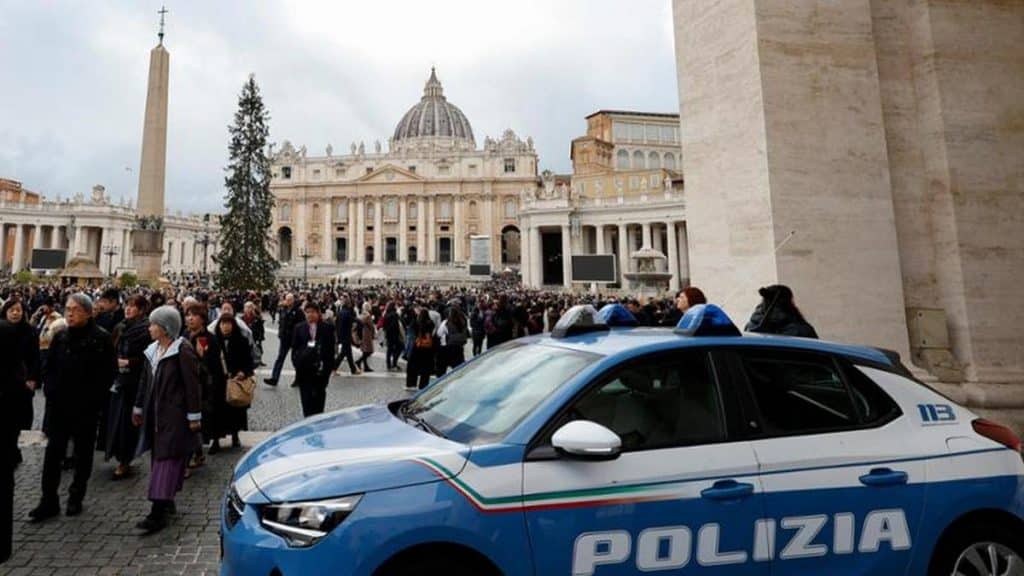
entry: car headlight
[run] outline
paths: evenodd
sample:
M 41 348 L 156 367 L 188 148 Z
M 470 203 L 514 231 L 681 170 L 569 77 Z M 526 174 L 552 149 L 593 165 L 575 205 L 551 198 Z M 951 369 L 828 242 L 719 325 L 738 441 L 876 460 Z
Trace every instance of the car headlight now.
M 342 522 L 354 510 L 363 495 L 354 495 L 341 498 L 322 501 L 274 504 L 263 506 L 260 512 L 261 523 L 267 530 L 284 538 L 291 547 L 307 547 L 316 543 Z

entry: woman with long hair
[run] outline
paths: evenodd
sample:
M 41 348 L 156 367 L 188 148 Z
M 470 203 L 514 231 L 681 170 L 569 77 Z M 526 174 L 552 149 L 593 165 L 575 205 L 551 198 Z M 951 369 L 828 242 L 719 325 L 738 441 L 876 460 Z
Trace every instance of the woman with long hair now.
M 385 335 L 386 353 L 386 365 L 388 371 L 399 370 L 398 361 L 402 354 L 404 349 L 404 328 L 394 302 L 388 302 L 383 317 L 383 327 Z
M 414 334 L 413 344 L 406 369 L 406 390 L 424 389 L 429 383 L 430 376 L 434 366 L 435 358 L 434 325 L 426 308 L 421 308 L 413 324 Z
M 218 317 L 216 331 L 213 338 L 215 345 L 208 354 L 207 366 L 211 374 L 211 393 L 213 408 L 213 417 L 209 454 L 215 454 L 220 451 L 219 438 L 230 435 L 232 440 L 232 447 L 240 447 L 239 431 L 247 429 L 247 408 L 227 405 L 226 396 L 228 381 L 234 377 L 251 377 L 254 372 L 254 361 L 251 347 L 248 340 L 243 334 L 233 314 L 227 311 Z
M 17 349 L 9 351 L 12 361 L 16 364 L 14 372 L 18 391 L 13 400 L 16 425 L 19 430 L 30 430 L 34 421 L 33 398 L 40 377 L 39 350 L 39 341 L 27 319 L 27 315 L 20 297 L 11 297 L 0 308 L 0 322 L 10 325 L 17 343 Z M 12 458 L 16 467 L 23 461 L 20 449 L 15 448 Z
M 145 297 L 136 295 L 128 299 L 124 308 L 125 319 L 115 327 L 114 336 L 118 372 L 110 395 L 105 456 L 107 460 L 113 457 L 119 462 L 112 475 L 114 480 L 121 480 L 131 475 L 131 465 L 138 444 L 138 429 L 131 423 L 131 416 L 145 362 L 144 354 L 151 341 L 148 318 L 149 302 Z
M 454 368 L 465 362 L 465 346 L 469 338 L 469 330 L 466 316 L 458 305 L 453 305 L 449 307 L 447 318 L 442 323 L 437 332 L 439 339 L 441 358 L 438 363 L 440 375 L 446 373 L 449 368 Z

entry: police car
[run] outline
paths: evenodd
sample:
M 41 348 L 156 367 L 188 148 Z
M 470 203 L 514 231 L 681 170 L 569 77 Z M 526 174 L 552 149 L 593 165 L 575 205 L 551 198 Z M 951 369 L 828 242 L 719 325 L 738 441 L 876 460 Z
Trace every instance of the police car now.
M 623 327 L 631 322 L 625 309 L 576 307 L 562 318 L 551 335 L 515 340 L 472 360 L 411 399 L 386 406 L 367 406 L 322 415 L 286 428 L 253 449 L 236 467 L 222 514 L 222 574 L 252 576 L 335 575 L 506 575 L 731 574 L 1024 575 L 1024 536 L 1021 441 L 1009 429 L 980 418 L 913 379 L 894 354 L 870 348 L 791 338 L 741 334 L 718 307 L 703 304 L 688 311 L 675 330 Z

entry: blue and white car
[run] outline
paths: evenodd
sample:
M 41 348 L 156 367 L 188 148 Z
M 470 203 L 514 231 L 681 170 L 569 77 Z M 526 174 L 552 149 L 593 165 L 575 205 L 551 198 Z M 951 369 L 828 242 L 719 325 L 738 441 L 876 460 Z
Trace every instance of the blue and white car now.
M 979 417 L 913 379 L 894 353 L 806 339 L 741 334 L 718 307 L 709 305 L 688 310 L 677 329 L 609 328 L 590 307 L 573 308 L 550 335 L 516 340 L 474 359 L 409 400 L 330 413 L 289 426 L 253 449 L 237 466 L 224 503 L 221 529 L 224 576 L 404 575 L 509 576 L 657 574 L 830 575 L 1024 575 L 1024 469 L 1019 438 L 1008 429 Z

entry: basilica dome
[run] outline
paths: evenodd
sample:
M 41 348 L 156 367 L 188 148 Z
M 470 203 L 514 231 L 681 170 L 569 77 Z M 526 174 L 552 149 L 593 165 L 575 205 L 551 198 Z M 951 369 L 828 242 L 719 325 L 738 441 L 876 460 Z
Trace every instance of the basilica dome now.
M 443 94 L 443 90 L 433 67 L 430 76 L 425 86 L 424 94 L 420 101 L 406 113 L 396 127 L 392 141 L 394 146 L 420 139 L 452 139 L 454 144 L 476 148 L 470 122 L 459 108 L 447 101 Z

